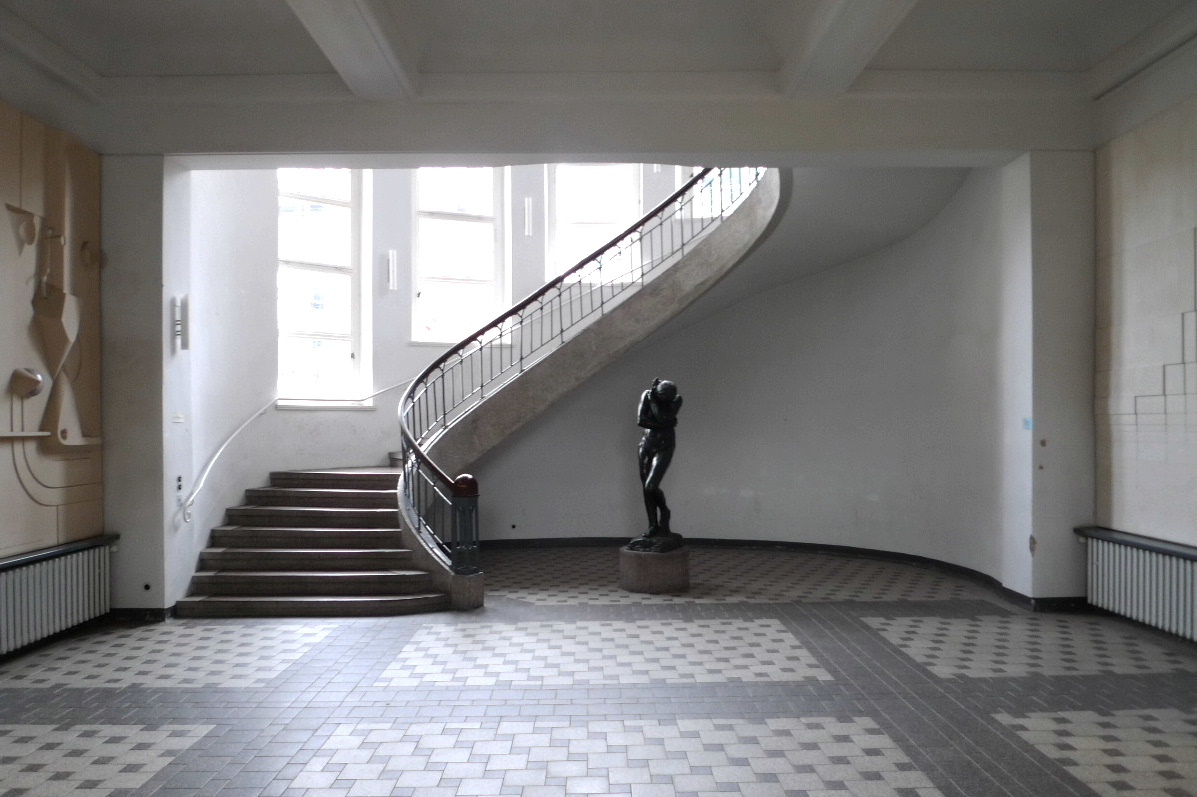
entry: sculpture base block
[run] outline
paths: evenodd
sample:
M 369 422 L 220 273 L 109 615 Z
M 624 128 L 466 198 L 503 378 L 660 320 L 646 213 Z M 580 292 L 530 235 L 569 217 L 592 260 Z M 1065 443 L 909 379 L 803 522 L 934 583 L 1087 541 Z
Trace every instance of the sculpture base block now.
M 688 549 L 682 548 L 663 553 L 633 551 L 624 546 L 620 551 L 620 571 L 619 584 L 621 588 L 628 591 L 652 594 L 687 592 L 690 586 Z

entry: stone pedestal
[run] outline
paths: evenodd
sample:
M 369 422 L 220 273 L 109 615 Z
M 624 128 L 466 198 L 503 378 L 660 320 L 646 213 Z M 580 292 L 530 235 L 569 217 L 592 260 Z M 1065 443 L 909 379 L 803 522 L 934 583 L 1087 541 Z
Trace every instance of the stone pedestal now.
M 620 549 L 620 571 L 619 584 L 621 588 L 628 591 L 654 594 L 686 592 L 689 588 L 689 562 L 688 551 L 685 547 L 664 553 L 632 551 L 625 547 Z

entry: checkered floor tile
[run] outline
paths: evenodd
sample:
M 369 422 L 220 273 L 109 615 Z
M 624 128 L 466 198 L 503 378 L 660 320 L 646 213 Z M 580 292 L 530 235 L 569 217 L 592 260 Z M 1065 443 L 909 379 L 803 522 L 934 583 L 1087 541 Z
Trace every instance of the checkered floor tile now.
M 1039 712 L 1013 716 L 1006 714 L 996 715 L 998 720 L 1018 733 L 1020 737 L 1057 762 L 1103 797 L 1197 797 L 1197 710 L 1187 712 L 1171 709 L 1102 712 L 1080 711 L 1054 713 Z
M 621 797 L 1132 797 L 1197 797 L 1197 646 L 1127 621 L 1097 614 L 1033 614 L 965 578 L 900 563 L 783 551 L 711 549 L 691 550 L 695 591 L 685 596 L 647 596 L 617 591 L 617 551 L 594 549 L 505 551 L 487 567 L 488 603 L 482 610 L 380 618 L 193 621 L 142 624 L 103 622 L 0 660 L 0 797 L 427 797 L 617 795 Z
M 535 551 L 487 551 L 486 560 L 488 597 L 502 597 L 540 605 L 618 604 L 759 603 L 850 601 L 947 600 L 989 597 L 992 593 L 964 579 L 903 564 L 828 555 L 761 550 L 690 549 L 691 589 L 683 595 L 655 595 L 627 592 L 618 587 L 618 548 L 578 548 Z
M 832 678 L 779 621 L 766 619 L 751 621 L 649 621 L 639 622 L 589 621 L 558 623 L 483 624 L 421 629 L 383 674 L 380 686 L 401 687 L 435 683 L 471 686 L 497 685 L 539 687 L 549 685 L 828 680 Z
M 700 797 L 786 797 L 797 795 L 836 797 L 938 797 L 942 793 L 869 718 L 775 718 L 761 723 L 742 719 L 678 720 L 616 720 L 573 723 L 561 720 L 399 724 L 362 722 L 339 725 L 321 749 L 284 786 L 332 790 L 352 783 L 354 795 L 411 795 L 415 797 L 504 794 L 524 795 L 623 794 L 633 797 L 667 797 L 684 794 Z
M 865 618 L 866 622 L 909 656 L 940 677 L 1011 677 L 1031 675 L 1078 675 L 1156 673 L 1179 671 L 1197 672 L 1194 662 L 1119 626 L 1093 619 L 1040 615 L 1011 615 L 968 618 L 921 617 Z
M 326 636 L 331 626 L 281 625 L 265 628 L 229 624 L 215 625 L 173 623 L 75 639 L 20 660 L 20 665 L 0 671 L 0 688 L 58 687 L 212 687 L 237 688 L 263 685 L 279 674 Z
M 105 797 L 115 789 L 133 789 L 139 787 L 210 730 L 210 726 L 77 725 L 72 726 L 24 725 L 0 725 L 0 795 L 12 794 L 24 797 Z

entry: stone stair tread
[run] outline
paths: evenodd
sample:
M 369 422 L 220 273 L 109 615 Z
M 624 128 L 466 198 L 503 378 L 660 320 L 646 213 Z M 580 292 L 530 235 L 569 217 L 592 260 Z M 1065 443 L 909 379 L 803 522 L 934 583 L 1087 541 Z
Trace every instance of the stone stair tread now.
M 313 579 L 379 577 L 394 576 L 428 576 L 428 571 L 403 569 L 381 569 L 377 570 L 332 570 L 318 571 L 288 570 L 276 570 L 246 571 L 240 570 L 199 570 L 194 573 L 195 577 L 210 577 L 224 575 L 239 578 L 294 578 Z
M 422 598 L 435 598 L 442 597 L 448 600 L 449 596 L 441 592 L 408 592 L 402 595 L 242 595 L 190 595 L 180 599 L 189 603 L 206 600 L 231 601 L 250 603 L 261 603 L 265 601 L 285 601 L 289 603 L 301 603 L 305 601 L 326 601 L 330 603 L 363 602 L 376 603 L 380 601 L 416 601 Z
M 450 595 L 434 590 L 432 573 L 415 568 L 414 555 L 400 527 L 397 488 L 400 468 L 368 467 L 283 471 L 270 474 L 270 486 L 246 489 L 244 504 L 228 508 L 224 524 L 215 527 L 191 582 L 191 593 L 176 604 L 178 616 L 219 618 L 304 616 L 313 617 L 390 616 L 451 609 Z
M 295 474 L 333 474 L 356 475 L 376 475 L 383 474 L 399 476 L 402 472 L 401 468 L 382 466 L 367 466 L 363 467 L 324 468 L 310 469 L 301 469 L 285 471 L 278 471 L 274 473 Z
M 212 546 L 204 549 L 201 553 L 223 553 L 227 552 L 249 554 L 312 554 L 325 555 L 348 554 L 408 554 L 412 553 L 410 548 L 377 548 L 373 547 L 357 548 L 311 548 L 289 547 L 253 547 L 231 546 Z
M 269 479 L 271 485 L 278 488 L 298 487 L 327 488 L 340 486 L 357 487 L 367 489 L 395 489 L 402 473 L 401 469 L 381 467 L 371 468 L 342 468 L 271 472 Z
M 241 549 L 341 549 L 388 550 L 401 549 L 410 550 L 406 544 L 401 530 L 393 527 L 318 527 L 263 525 L 259 526 L 238 524 L 214 527 L 208 546 L 232 550 Z
M 267 493 L 265 494 L 275 493 L 305 495 L 322 495 L 343 496 L 364 495 L 368 496 L 389 495 L 397 495 L 398 491 L 396 488 L 323 487 L 307 486 L 265 486 L 263 487 L 248 488 L 247 492 L 257 494 Z
M 322 532 L 332 534 L 393 534 L 397 536 L 401 536 L 401 529 L 397 527 L 326 527 L 304 526 L 250 526 L 238 524 L 224 524 L 213 528 L 214 531 L 225 532 L 242 531 L 261 533 L 299 532 L 305 534 L 318 533 Z
M 436 592 L 420 592 L 407 594 L 347 596 L 342 595 L 292 596 L 230 596 L 196 595 L 181 599 L 177 605 L 178 615 L 185 617 L 261 617 L 310 616 L 337 617 L 366 616 L 387 616 L 446 610 L 451 607 L 447 594 Z
M 398 523 L 399 511 L 397 503 L 393 506 L 384 507 L 281 506 L 246 504 L 226 509 L 226 523 L 246 526 L 265 525 L 306 525 L 310 523 L 323 526 L 382 527 L 392 528 Z
M 382 487 L 348 486 L 340 486 L 332 487 L 328 486 L 306 485 L 291 486 L 291 485 L 278 486 L 274 485 L 265 485 L 248 489 L 260 490 L 317 491 L 321 492 L 326 491 L 335 491 L 394 492 L 398 488 Z
M 259 510 L 271 512 L 284 511 L 318 512 L 325 513 L 377 512 L 395 512 L 398 508 L 382 507 L 334 507 L 291 505 L 243 504 L 229 508 L 233 510 Z
M 398 492 L 394 487 L 387 489 L 371 489 L 340 487 L 278 486 L 249 488 L 245 492 L 245 505 L 278 507 L 287 506 L 329 508 L 377 508 L 394 509 L 398 507 Z

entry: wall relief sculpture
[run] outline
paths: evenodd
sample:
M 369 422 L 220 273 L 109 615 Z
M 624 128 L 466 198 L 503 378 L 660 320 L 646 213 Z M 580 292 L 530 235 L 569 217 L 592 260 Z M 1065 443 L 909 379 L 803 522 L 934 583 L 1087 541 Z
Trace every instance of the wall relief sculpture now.
M 0 521 L 0 557 L 100 534 L 102 530 L 102 463 L 101 458 L 99 240 L 100 158 L 69 134 L 52 129 L 8 106 L 0 105 L 0 200 L 7 223 L 0 225 L 0 381 L 4 388 L 0 416 L 0 503 L 12 509 Z

